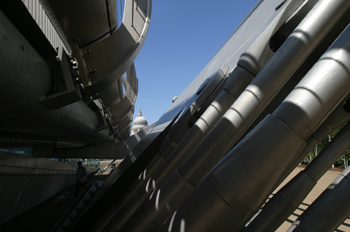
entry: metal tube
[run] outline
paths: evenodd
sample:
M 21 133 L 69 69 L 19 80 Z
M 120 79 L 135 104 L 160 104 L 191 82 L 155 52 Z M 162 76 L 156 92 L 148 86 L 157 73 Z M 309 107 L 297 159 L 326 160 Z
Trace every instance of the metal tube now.
M 305 140 L 312 134 L 335 107 L 349 93 L 350 79 L 350 43 L 348 39 L 350 35 L 350 28 L 347 28 L 327 52 L 321 58 L 283 102 L 273 115 L 269 116 L 230 152 L 219 164 L 215 166 L 177 210 L 172 225 L 172 231 L 178 231 L 181 226 L 181 221 L 186 221 L 186 230 L 201 231 L 212 231 L 220 228 L 220 231 L 233 231 L 241 229 L 244 225 L 258 210 L 283 175 L 284 170 L 305 145 Z M 161 227 L 160 231 L 168 230 L 170 221 Z M 318 7 L 323 7 L 327 1 L 320 1 Z M 209 210 L 218 207 L 220 210 Z M 215 220 L 218 216 L 221 220 Z M 202 221 L 196 219 L 201 217 Z
M 327 231 L 333 231 L 349 216 L 350 212 L 350 202 L 348 199 L 350 188 L 350 166 L 347 169 L 343 171 L 339 177 L 321 194 L 319 198 L 314 201 L 306 210 L 293 224 L 289 229 L 288 232 L 302 232 L 306 231 L 310 232 Z
M 151 176 L 163 163 L 176 146 L 190 129 L 189 122 L 195 118 L 195 113 L 204 112 L 217 94 L 216 91 L 222 90 L 223 86 L 226 82 L 225 77 L 227 70 L 223 69 L 219 70 L 208 84 L 195 101 L 188 107 L 183 110 L 176 122 L 172 127 L 159 150 L 158 153 L 138 178 L 118 202 L 118 204 L 114 205 L 94 227 L 94 231 L 101 231 L 113 217 L 119 219 L 109 224 L 114 224 L 118 221 L 118 225 L 126 221 L 133 212 L 138 208 L 139 204 L 134 205 L 127 204 L 134 196 L 137 191 L 142 187 Z M 121 210 L 121 214 L 116 214 Z
M 293 170 L 301 161 L 315 146 L 318 142 L 320 142 L 337 128 L 346 124 L 350 118 L 350 115 L 344 109 L 344 103 L 341 103 L 317 130 L 307 141 L 307 143 L 302 152 L 297 156 L 296 156 L 286 169 L 285 168 L 283 176 L 280 180 L 276 185 L 274 189 L 278 187 L 283 181 Z M 346 98 L 344 99 L 349 99 L 349 94 Z
M 305 170 L 301 172 L 295 177 L 269 200 L 265 205 L 257 217 L 244 229 L 242 231 L 246 232 L 251 231 L 257 232 L 261 231 L 274 231 L 289 217 L 305 198 L 315 185 L 317 181 L 329 168 L 338 158 L 341 155 L 350 147 L 350 125 L 346 125 L 327 147 L 313 160 L 311 164 L 307 166 Z
M 144 201 L 155 188 L 160 183 L 164 180 L 179 166 L 185 161 L 197 146 L 214 126 L 230 106 L 234 102 L 244 89 L 272 56 L 273 54 L 270 49 L 269 43 L 270 39 L 274 34 L 295 11 L 301 2 L 295 1 L 288 5 L 273 21 L 265 30 L 241 56 L 224 89 L 217 98 L 186 135 L 158 170 L 158 172 L 154 173 L 148 180 L 145 188 L 138 192 L 133 202 L 124 207 L 123 214 L 115 217 L 119 220 L 115 220 L 119 226 L 122 222 L 121 218 L 130 217 L 125 212 L 129 212 L 138 207 L 139 203 Z M 148 169 L 146 173 L 150 173 Z
M 318 142 L 320 142 L 337 128 L 347 123 L 350 117 L 349 113 L 346 112 L 343 107 L 344 105 L 342 102 L 332 113 L 326 120 L 309 139 L 308 138 L 307 144 L 301 153 L 293 160 L 289 166 L 284 172 L 283 178 L 281 178 L 281 182 L 276 185 L 276 188 L 283 181 L 300 162 L 315 146 Z M 345 99 L 349 99 L 348 95 Z
M 261 50 L 253 52 L 251 51 L 242 56 L 238 63 L 240 63 L 244 68 L 240 66 L 236 66 L 229 77 L 227 82 L 224 87 L 224 88 L 216 98 L 196 122 L 195 124 L 176 146 L 174 150 L 170 153 L 169 157 L 164 155 L 160 152 L 160 156 L 167 158 L 163 164 L 163 160 L 153 159 L 151 167 L 146 169 L 143 176 L 143 181 L 138 183 L 138 190 L 142 190 L 137 195 L 133 202 L 127 205 L 123 202 L 123 206 L 122 215 L 116 215 L 117 220 L 109 225 L 111 227 L 117 227 L 123 224 L 123 220 L 120 218 L 127 218 L 136 210 L 140 203 L 144 201 L 150 193 L 154 190 L 156 186 L 164 180 L 179 166 L 184 162 L 197 146 L 215 125 L 226 111 L 254 78 L 250 71 L 246 70 L 252 70 L 256 73 L 260 72 L 261 67 L 265 65 L 267 61 L 273 54 L 264 48 L 268 45 L 262 46 L 262 42 L 258 41 L 260 46 Z M 265 33 L 264 38 L 262 40 L 266 42 L 273 33 L 270 28 L 270 34 Z M 140 189 L 141 185 L 146 181 L 153 184 L 146 184 L 147 188 Z M 121 208 L 119 205 L 115 212 L 118 212 Z M 248 53 L 250 58 L 250 62 L 247 61 Z M 251 47 L 257 47 L 256 42 Z
M 140 202 L 143 202 L 155 188 L 159 184 L 163 182 L 169 175 L 187 159 L 195 148 L 215 125 L 220 118 L 236 98 L 251 81 L 254 77 L 243 68 L 236 66 L 228 81 L 225 86 L 231 85 L 230 92 L 225 88 L 196 122 L 195 124 L 169 156 L 162 165 L 148 180 L 148 182 L 154 183 L 148 191 L 142 189 L 137 193 L 137 197 Z M 232 82 L 238 83 L 233 86 Z
M 336 22 L 339 12 L 339 8 L 343 9 L 344 5 L 338 6 L 330 10 L 322 6 L 321 12 L 327 11 L 327 17 L 321 15 L 319 11 L 315 11 L 302 22 L 291 36 L 278 51 L 272 59 L 260 73 L 258 78 L 255 79 L 240 96 L 230 109 L 197 148 L 183 166 L 179 168 L 179 179 L 191 186 L 195 186 L 207 172 L 227 151 L 270 101 L 287 80 L 296 70 Z M 159 187 L 158 192 L 163 192 L 163 198 L 153 199 L 149 202 L 145 202 L 140 211 L 148 209 L 148 207 L 153 208 L 153 211 L 148 213 L 153 216 L 148 217 L 147 213 L 142 213 L 142 217 L 153 226 L 158 223 L 177 208 L 175 203 L 171 209 L 165 206 L 173 205 L 168 202 L 173 201 L 179 203 L 187 196 L 188 193 L 176 192 L 177 187 L 165 184 L 163 185 L 167 187 Z M 137 222 L 131 219 L 123 229 L 127 230 L 137 226 Z M 159 222 L 157 218 L 153 218 L 154 212 L 158 212 Z M 171 194 L 168 196 L 164 196 L 164 192 Z M 162 200 L 170 204 L 162 204 Z M 172 187 L 174 191 L 167 190 Z M 286 66 L 281 70 L 281 65 Z M 321 20 L 316 22 L 315 18 Z M 156 204 L 159 208 L 155 209 Z M 211 160 L 207 158 L 211 156 Z
M 192 184 L 198 183 L 210 168 L 226 154 L 276 94 L 278 91 L 287 81 L 316 46 L 341 16 L 349 5 L 348 2 L 341 1 L 336 3 L 329 1 L 320 1 L 304 19 L 260 73 L 258 77 L 251 83 L 204 140 L 196 149 L 184 166 L 180 168 L 180 173 Z M 199 175 L 198 171 L 202 172 Z
M 125 198 L 108 213 L 109 215 L 95 227 L 106 226 L 108 220 L 110 221 L 108 226 L 111 230 L 121 228 L 124 224 L 140 205 L 140 201 L 143 202 L 148 195 L 156 188 L 156 185 L 162 181 L 181 164 L 186 157 L 185 155 L 189 155 L 194 148 L 204 137 L 210 130 L 229 107 L 236 98 L 251 81 L 253 77 L 250 73 L 238 66 L 237 66 L 230 76 L 224 88 L 207 109 L 196 122 L 194 126 L 189 131 L 181 140 L 170 154 L 164 153 L 164 151 L 160 151 L 158 155 L 152 161 L 140 176 L 139 180 L 133 185 Z M 136 191 L 142 192 L 135 198 Z M 110 214 L 115 215 L 112 220 Z M 140 188 L 145 184 L 145 188 Z M 191 143 L 187 142 L 191 139 Z

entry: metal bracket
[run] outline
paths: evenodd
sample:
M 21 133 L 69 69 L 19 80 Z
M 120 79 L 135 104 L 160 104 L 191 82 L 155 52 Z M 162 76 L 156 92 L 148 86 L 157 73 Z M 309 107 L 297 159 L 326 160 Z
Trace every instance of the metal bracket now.
M 73 80 L 71 70 L 71 65 L 67 55 L 61 46 L 58 50 L 57 59 L 57 63 L 58 61 L 60 66 L 59 71 L 60 72 L 58 76 L 62 76 L 63 88 L 64 89 L 50 95 L 41 97 L 39 100 L 40 103 L 51 109 L 57 109 L 73 103 L 81 100 L 82 99 L 79 88 L 78 84 Z

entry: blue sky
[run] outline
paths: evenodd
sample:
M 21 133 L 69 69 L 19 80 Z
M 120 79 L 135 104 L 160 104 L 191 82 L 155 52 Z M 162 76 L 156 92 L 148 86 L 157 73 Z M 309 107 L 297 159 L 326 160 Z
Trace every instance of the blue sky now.
M 152 7 L 152 16 L 146 41 L 140 53 L 135 61 L 136 71 L 139 82 L 139 90 L 135 107 L 134 120 L 137 116 L 139 107 L 141 107 L 143 116 L 147 119 L 149 124 L 159 119 L 166 110 L 171 106 L 173 97 L 181 94 L 192 81 L 207 64 L 225 42 L 257 2 L 257 0 L 186 0 L 153 0 Z

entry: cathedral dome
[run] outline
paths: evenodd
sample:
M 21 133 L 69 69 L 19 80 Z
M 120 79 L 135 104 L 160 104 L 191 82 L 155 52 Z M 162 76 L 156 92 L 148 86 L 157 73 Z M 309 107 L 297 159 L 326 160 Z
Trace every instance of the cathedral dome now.
M 143 116 L 142 115 L 141 109 L 139 107 L 139 110 L 138 117 L 136 117 L 133 123 L 132 131 L 132 135 L 136 134 L 138 132 L 144 128 L 148 126 L 148 124 L 147 119 Z

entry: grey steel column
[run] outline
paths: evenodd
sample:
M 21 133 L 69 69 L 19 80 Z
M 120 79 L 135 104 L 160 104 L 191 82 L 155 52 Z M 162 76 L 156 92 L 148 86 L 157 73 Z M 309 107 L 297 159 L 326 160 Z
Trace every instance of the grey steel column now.
M 266 65 L 268 68 L 262 70 L 259 75 L 246 90 L 236 101 L 231 108 L 208 135 L 183 166 L 177 171 L 158 189 L 151 195 L 152 199 L 144 203 L 139 210 L 143 216 L 138 218 L 144 220 L 156 228 L 162 224 L 167 217 L 187 195 L 200 180 L 215 164 L 225 153 L 239 137 L 255 118 L 263 109 L 292 74 L 332 26 L 341 14 L 338 9 L 343 10 L 345 3 L 327 8 L 330 2 L 324 2 L 320 10 L 313 10 L 298 27 L 292 35 L 278 51 L 270 63 Z M 136 213 L 123 229 L 125 230 L 133 230 L 143 223 L 138 221 Z M 285 65 L 285 69 L 280 68 Z M 206 159 L 210 156 L 211 160 Z M 327 10 L 327 14 L 323 13 Z
M 244 89 L 251 81 L 255 77 L 240 66 L 236 66 L 224 88 L 219 95 L 197 121 L 195 124 L 171 153 L 164 162 L 147 180 L 147 184 L 137 194 L 137 199 L 142 202 L 155 190 L 157 185 L 164 181 L 167 177 L 189 157 L 191 153 L 218 121 L 220 118 L 226 111 Z
M 305 170 L 301 172 L 296 176 L 266 203 L 259 215 L 244 229 L 241 231 L 248 232 L 248 231 L 257 232 L 263 231 L 267 232 L 276 230 L 298 207 L 315 185 L 319 179 L 329 168 L 350 146 L 350 125 L 346 125 L 340 132 L 312 162 L 311 164 L 307 166 Z
M 350 28 L 347 28 L 327 52 L 321 58 L 283 102 L 275 112 L 264 120 L 222 160 L 219 164 L 215 166 L 177 210 L 176 215 L 161 227 L 160 231 L 179 231 L 184 226 L 186 231 L 235 231 L 241 229 L 244 225 L 259 209 L 271 192 L 284 173 L 284 170 L 305 145 L 305 141 L 319 126 L 322 122 L 342 100 L 349 93 L 350 81 Z M 326 1 L 321 1 L 321 6 Z
M 118 202 L 118 204 L 114 205 L 94 227 L 94 231 L 101 231 L 113 217 L 114 219 L 110 226 L 117 222 L 121 224 L 128 219 L 131 214 L 139 207 L 139 203 L 133 206 L 129 204 L 127 204 L 130 199 L 134 198 L 135 193 L 142 187 L 155 171 L 159 168 L 181 140 L 191 128 L 190 129 L 189 123 L 195 118 L 195 114 L 205 111 L 217 95 L 216 91 L 221 92 L 227 80 L 225 76 L 227 71 L 228 67 L 222 67 L 211 80 L 207 79 L 208 83 L 200 94 L 198 98 L 178 116 L 179 117 L 170 130 L 170 131 L 160 148 L 157 154 L 133 184 Z M 120 210 L 121 214 L 117 214 Z
M 111 230 L 120 229 L 129 218 L 137 209 L 144 200 L 149 196 L 159 183 L 160 183 L 170 175 L 191 153 L 195 147 L 205 136 L 225 112 L 244 89 L 251 81 L 254 77 L 244 69 L 238 66 L 236 67 L 230 76 L 224 88 L 219 95 L 197 121 L 194 125 L 169 155 L 162 152 L 154 159 L 143 173 L 141 173 L 139 179 L 132 188 L 121 204 L 114 207 L 106 217 L 103 222 L 99 223 L 96 228 L 101 228 L 101 225 L 106 226 L 106 230 Z M 135 196 L 138 190 L 140 193 Z M 106 225 L 107 221 L 111 221 Z
M 186 179 L 191 183 L 196 183 L 201 179 L 202 175 L 195 179 L 194 172 L 200 171 L 205 174 L 213 166 L 206 163 L 211 162 L 207 157 L 223 157 L 235 143 L 271 100 L 301 64 L 307 56 L 314 49 L 316 45 L 326 33 L 337 21 L 349 6 L 349 2 L 345 1 L 340 1 L 335 4 L 333 1 L 320 1 L 295 30 L 270 61 L 255 80 L 251 83 L 204 140 L 197 148 L 186 163 L 186 167 L 181 167 L 180 172 L 184 177 L 188 176 L 193 179 Z
M 350 114 L 344 110 L 344 106 L 345 102 L 342 102 L 332 113 L 325 121 L 317 130 L 307 141 L 307 145 L 306 145 L 301 153 L 297 156 L 294 159 L 290 164 L 284 171 L 283 177 L 282 177 L 280 182 L 277 183 L 275 187 L 277 188 L 283 181 L 293 170 L 308 153 L 315 147 L 317 143 L 322 141 L 323 140 L 337 128 L 346 124 L 350 118 Z M 344 99 L 349 99 L 349 94 L 346 98 Z
M 333 231 L 349 216 L 350 212 L 350 203 L 349 199 L 350 185 L 350 167 L 342 172 L 340 176 L 336 178 L 334 182 L 321 194 L 319 198 L 314 201 L 306 210 L 293 224 L 289 229 L 288 232 L 314 232 L 325 231 L 329 232 Z
M 243 54 L 238 62 L 238 64 L 233 71 L 224 89 L 210 107 L 206 111 L 181 141 L 158 170 L 157 172 L 152 175 L 152 178 L 148 178 L 145 188 L 138 192 L 136 197 L 132 203 L 124 204 L 123 209 L 118 208 L 119 213 L 113 218 L 114 222 L 110 223 L 109 227 L 118 229 L 123 224 L 124 218 L 129 217 L 130 211 L 134 211 L 139 204 L 145 200 L 156 187 L 160 183 L 164 180 L 179 166 L 184 162 L 226 111 L 237 98 L 248 84 L 272 56 L 269 43 L 270 39 L 279 28 L 295 11 L 302 1 L 292 1 L 286 8 L 268 27 L 262 34 Z M 146 173 L 150 173 L 148 169 Z

